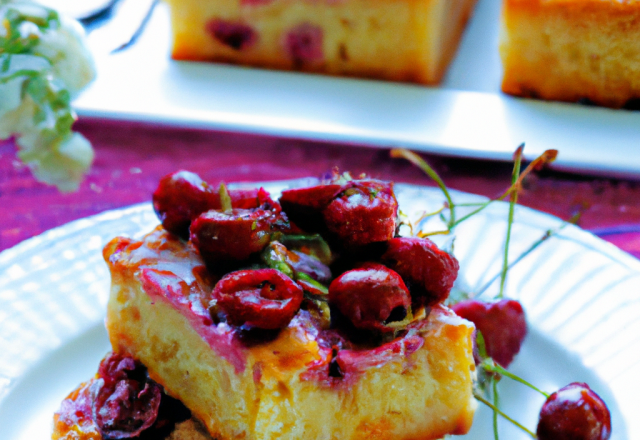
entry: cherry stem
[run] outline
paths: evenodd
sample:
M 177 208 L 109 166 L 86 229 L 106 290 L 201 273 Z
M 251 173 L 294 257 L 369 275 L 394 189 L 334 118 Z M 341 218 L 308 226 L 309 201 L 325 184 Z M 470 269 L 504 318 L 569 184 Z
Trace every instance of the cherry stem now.
M 437 173 L 426 161 L 416 154 L 406 149 L 392 149 L 390 154 L 392 158 L 404 158 L 420 168 L 438 185 L 447 200 L 448 206 L 450 213 L 450 217 L 447 223 L 448 229 L 451 230 L 456 222 L 455 217 L 455 207 L 448 190 L 445 184 Z
M 493 426 L 494 436 L 495 440 L 499 440 L 498 424 L 499 404 L 499 396 L 497 386 L 497 380 L 492 380 L 493 402 L 494 407 L 493 416 Z
M 581 213 L 575 214 L 568 220 L 554 230 L 551 229 L 547 230 L 543 236 L 534 242 L 533 242 L 531 246 L 513 261 L 509 264 L 508 269 L 509 270 L 549 238 L 557 234 L 569 224 L 576 224 L 579 220 Z M 481 288 L 472 296 L 474 297 L 479 296 L 491 286 L 501 275 L 501 272 L 493 277 Z
M 485 370 L 493 373 L 497 373 L 503 376 L 507 377 L 524 385 L 542 394 L 545 398 L 549 398 L 549 393 L 544 392 L 532 384 L 516 375 L 510 372 L 494 362 L 492 359 L 487 359 L 479 365 Z
M 510 197 L 507 230 L 504 249 L 503 265 L 501 274 L 500 287 L 497 298 L 503 298 L 504 288 L 508 270 L 509 269 L 508 256 L 509 247 L 514 216 L 515 205 L 517 202 L 519 186 L 511 193 Z M 524 148 L 524 144 L 521 144 L 514 154 L 514 165 L 511 184 L 513 188 L 520 176 L 520 172 L 523 152 Z
M 219 193 L 220 202 L 222 211 L 224 212 L 231 211 L 232 209 L 232 202 L 227 188 L 223 181 L 220 185 L 218 193 Z
M 513 424 L 531 436 L 532 439 L 537 440 L 537 435 L 518 422 L 507 415 L 498 408 L 492 403 L 483 397 L 483 396 L 476 392 L 474 392 L 474 397 L 479 401 L 486 405 L 490 408 L 496 413 L 501 415 L 505 419 Z

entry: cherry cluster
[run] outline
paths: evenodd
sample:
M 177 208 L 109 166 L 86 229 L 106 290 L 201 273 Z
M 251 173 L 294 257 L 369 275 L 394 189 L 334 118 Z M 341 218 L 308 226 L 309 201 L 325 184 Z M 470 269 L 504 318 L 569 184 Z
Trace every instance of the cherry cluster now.
M 354 328 L 380 334 L 397 332 L 400 323 L 407 323 L 413 307 L 427 307 L 446 300 L 459 268 L 456 258 L 439 249 L 429 239 L 396 237 L 398 204 L 393 191 L 393 184 L 373 179 L 348 179 L 337 174 L 315 186 L 286 190 L 278 201 L 273 201 L 265 190 L 230 190 L 223 186 L 217 191 L 193 173 L 180 171 L 163 178 L 153 196 L 154 208 L 166 230 L 191 241 L 211 271 L 221 276 L 212 293 L 211 311 L 217 319 L 224 319 L 231 325 L 265 329 L 279 329 L 287 326 L 307 298 L 328 304 L 333 312 L 346 318 Z
M 398 237 L 397 204 L 393 191 L 393 184 L 372 179 L 352 179 L 337 175 L 315 186 L 286 190 L 277 202 L 263 189 L 247 190 L 228 190 L 222 185 L 217 191 L 193 173 L 180 171 L 163 178 L 153 196 L 154 209 L 166 230 L 191 241 L 211 271 L 221 276 L 213 291 L 210 310 L 215 320 L 225 319 L 231 325 L 274 331 L 287 326 L 305 303 L 320 311 L 327 327 L 338 325 L 341 317 L 358 330 L 377 335 L 392 335 L 410 322 L 412 308 L 433 306 L 446 300 L 457 276 L 459 265 L 453 256 L 441 250 L 430 239 Z M 609 412 L 603 401 L 585 384 L 573 383 L 550 395 L 541 410 L 537 436 L 542 440 L 607 440 L 611 433 Z M 506 299 L 491 302 L 469 299 L 452 305 L 452 309 L 460 316 L 473 322 L 483 338 L 487 355 L 501 367 L 507 368 L 520 349 L 527 332 L 524 310 L 518 301 Z M 480 364 L 482 360 L 476 353 L 476 361 Z

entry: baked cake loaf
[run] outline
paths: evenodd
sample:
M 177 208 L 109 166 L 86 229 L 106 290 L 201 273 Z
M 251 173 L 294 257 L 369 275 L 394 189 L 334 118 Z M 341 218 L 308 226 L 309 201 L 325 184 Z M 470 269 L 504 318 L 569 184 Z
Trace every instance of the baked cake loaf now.
M 438 439 L 447 434 L 464 434 L 470 428 L 475 407 L 471 385 L 474 366 L 471 343 L 472 325 L 442 306 L 433 307 L 427 319 L 416 321 L 405 336 L 371 350 L 341 350 L 340 364 L 345 377 L 333 378 L 329 376 L 332 348 L 318 338 L 318 331 L 307 312 L 301 311 L 275 340 L 248 346 L 239 341 L 236 332 L 226 323 L 213 324 L 205 306 L 213 286 L 201 277 L 204 267 L 195 250 L 162 229 L 158 229 L 139 243 L 118 237 L 105 248 L 105 257 L 109 263 L 113 281 L 107 316 L 107 326 L 112 346 L 117 352 L 130 354 L 147 366 L 151 377 L 186 405 L 216 439 L 345 439 Z
M 562 101 L 583 101 L 616 108 L 634 104 L 640 97 L 640 0 L 504 0 L 500 49 L 504 70 L 502 90 L 512 95 Z
M 472 12 L 476 0 L 323 0 L 317 1 L 273 0 L 168 0 L 171 11 L 173 42 L 172 57 L 177 60 L 192 60 L 215 61 L 287 70 L 295 70 L 429 84 L 435 84 L 440 81 L 454 55 L 467 21 Z
M 443 305 L 459 271 L 458 261 L 426 238 L 396 237 L 398 209 L 392 183 L 337 175 L 315 186 L 284 191 L 278 202 L 264 190 L 215 190 L 192 173 L 180 171 L 162 179 L 152 201 L 162 224 L 139 241 L 120 237 L 113 239 L 102 251 L 111 273 L 112 282 L 106 324 L 113 352 L 101 362 L 96 377 L 67 397 L 55 418 L 54 440 L 137 438 L 151 440 L 170 434 L 174 440 L 302 440 L 435 440 L 449 434 L 464 434 L 470 429 L 476 405 L 472 390 L 475 370 L 472 341 L 475 327 Z

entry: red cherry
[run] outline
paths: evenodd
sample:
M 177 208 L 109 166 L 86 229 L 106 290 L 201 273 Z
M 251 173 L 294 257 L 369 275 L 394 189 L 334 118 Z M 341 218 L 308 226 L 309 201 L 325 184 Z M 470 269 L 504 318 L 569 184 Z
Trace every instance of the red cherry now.
M 163 177 L 160 182 L 152 197 L 154 209 L 164 228 L 169 231 L 186 239 L 189 234 L 189 226 L 192 220 L 203 212 L 212 208 L 218 198 L 216 192 L 196 174 L 182 170 Z
M 295 66 L 299 66 L 308 63 L 322 61 L 324 57 L 323 50 L 323 32 L 322 28 L 308 23 L 303 23 L 293 28 L 285 35 L 284 42 L 285 49 Z
M 611 432 L 611 422 L 610 413 L 604 401 L 585 383 L 574 382 L 551 394 L 542 407 L 537 428 L 537 433 L 539 440 L 606 440 L 610 438 Z
M 92 417 L 103 438 L 108 439 L 121 439 L 137 437 L 145 430 L 151 427 L 157 419 L 162 396 L 161 386 L 147 378 L 144 367 L 130 358 L 115 354 L 111 354 L 102 361 L 99 370 L 99 376 L 103 381 L 93 399 L 92 404 Z
M 406 316 L 411 303 L 409 292 L 402 279 L 396 272 L 380 264 L 370 263 L 358 269 L 347 271 L 333 281 L 329 288 L 329 302 L 351 321 L 356 328 L 378 331 L 384 333 L 393 332 L 394 329 L 386 325 L 393 321 L 402 321 Z
M 359 180 L 346 183 L 342 191 L 323 211 L 323 216 L 328 230 L 337 237 L 342 245 L 349 250 L 368 244 L 390 240 L 395 234 L 398 204 L 393 191 L 393 184 L 375 180 Z
M 213 298 L 217 301 L 217 305 L 226 313 L 229 323 L 233 325 L 247 325 L 264 329 L 277 329 L 286 327 L 299 309 L 303 298 L 303 291 L 295 282 L 281 272 L 274 269 L 260 269 L 256 270 L 243 270 L 230 273 L 223 277 L 216 285 L 213 291 Z
M 488 303 L 472 299 L 459 302 L 451 307 L 456 314 L 474 323 L 484 338 L 487 354 L 503 367 L 507 368 L 519 351 L 527 332 L 527 326 L 524 311 L 520 303 L 515 300 L 503 299 L 496 302 Z
M 245 209 L 234 209 L 227 212 L 212 210 L 202 214 L 191 224 L 191 241 L 198 250 L 204 260 L 210 268 L 215 268 L 216 264 L 229 263 L 246 260 L 254 254 L 263 250 L 271 240 L 271 233 L 279 230 L 280 223 L 286 223 L 287 220 L 271 211 L 260 209 L 249 210 Z
M 443 301 L 447 298 L 457 276 L 459 268 L 459 264 L 455 257 L 444 251 L 439 249 L 434 242 L 426 238 L 406 237 L 398 237 L 388 241 L 387 250 L 382 257 L 383 263 L 399 273 L 410 288 L 415 301 L 422 305 L 432 305 Z
M 324 225 L 321 212 L 342 190 L 342 185 L 336 184 L 327 184 L 303 188 L 297 188 L 283 191 L 279 201 L 283 209 L 291 221 L 306 231 L 311 232 L 318 232 L 324 230 Z
M 209 35 L 222 44 L 237 51 L 245 50 L 251 47 L 257 40 L 257 32 L 249 25 L 243 23 L 217 19 L 206 22 L 205 29 Z
M 189 238 L 189 227 L 192 221 L 201 214 L 212 209 L 221 209 L 220 194 L 196 174 L 188 171 L 182 170 L 162 177 L 152 197 L 154 209 L 165 229 L 185 239 Z M 269 195 L 264 189 L 232 189 L 228 190 L 233 208 L 250 209 L 261 207 L 279 212 L 281 207 L 271 199 Z

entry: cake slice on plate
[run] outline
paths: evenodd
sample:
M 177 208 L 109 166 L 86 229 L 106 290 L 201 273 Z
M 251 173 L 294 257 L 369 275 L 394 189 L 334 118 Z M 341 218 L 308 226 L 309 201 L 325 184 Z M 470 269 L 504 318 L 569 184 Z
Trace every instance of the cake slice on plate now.
M 195 60 L 214 61 L 287 70 L 295 70 L 429 84 L 435 84 L 440 81 L 456 51 L 458 43 L 475 4 L 475 0 L 332 0 L 310 1 L 284 0 L 169 0 L 173 38 L 172 57 L 177 60 Z
M 107 328 L 114 353 L 104 360 L 95 379 L 68 397 L 57 416 L 55 439 L 71 440 L 63 432 L 96 432 L 104 438 L 117 438 L 121 431 L 143 436 L 162 428 L 194 437 L 174 437 L 178 440 L 205 435 L 219 440 L 316 439 L 356 440 L 361 439 L 428 440 L 469 431 L 476 405 L 472 392 L 475 367 L 472 350 L 473 325 L 442 305 L 457 274 L 458 261 L 426 239 L 394 237 L 398 206 L 390 184 L 374 180 L 334 181 L 322 185 L 284 192 L 285 210 L 263 190 L 255 190 L 255 204 L 246 197 L 248 192 L 214 191 L 195 176 L 177 173 L 164 179 L 153 200 L 163 224 L 139 241 L 118 237 L 105 246 L 104 255 L 111 272 L 112 284 L 107 313 Z M 84 422 L 59 424 L 82 402 L 86 405 Z M 304 233 L 289 221 L 288 210 L 303 224 L 317 227 L 326 236 Z M 168 404 L 179 413 L 179 402 L 189 409 L 182 417 L 167 417 Z M 190 240 L 181 239 L 185 218 L 190 220 Z M 185 209 L 184 200 L 202 200 L 196 209 Z M 307 214 L 317 218 L 305 222 Z
M 636 106 L 640 94 L 640 2 L 636 0 L 623 1 L 609 0 L 504 0 L 500 49 L 504 70 L 501 90 L 512 95 L 562 101 L 584 101 L 610 107 Z

